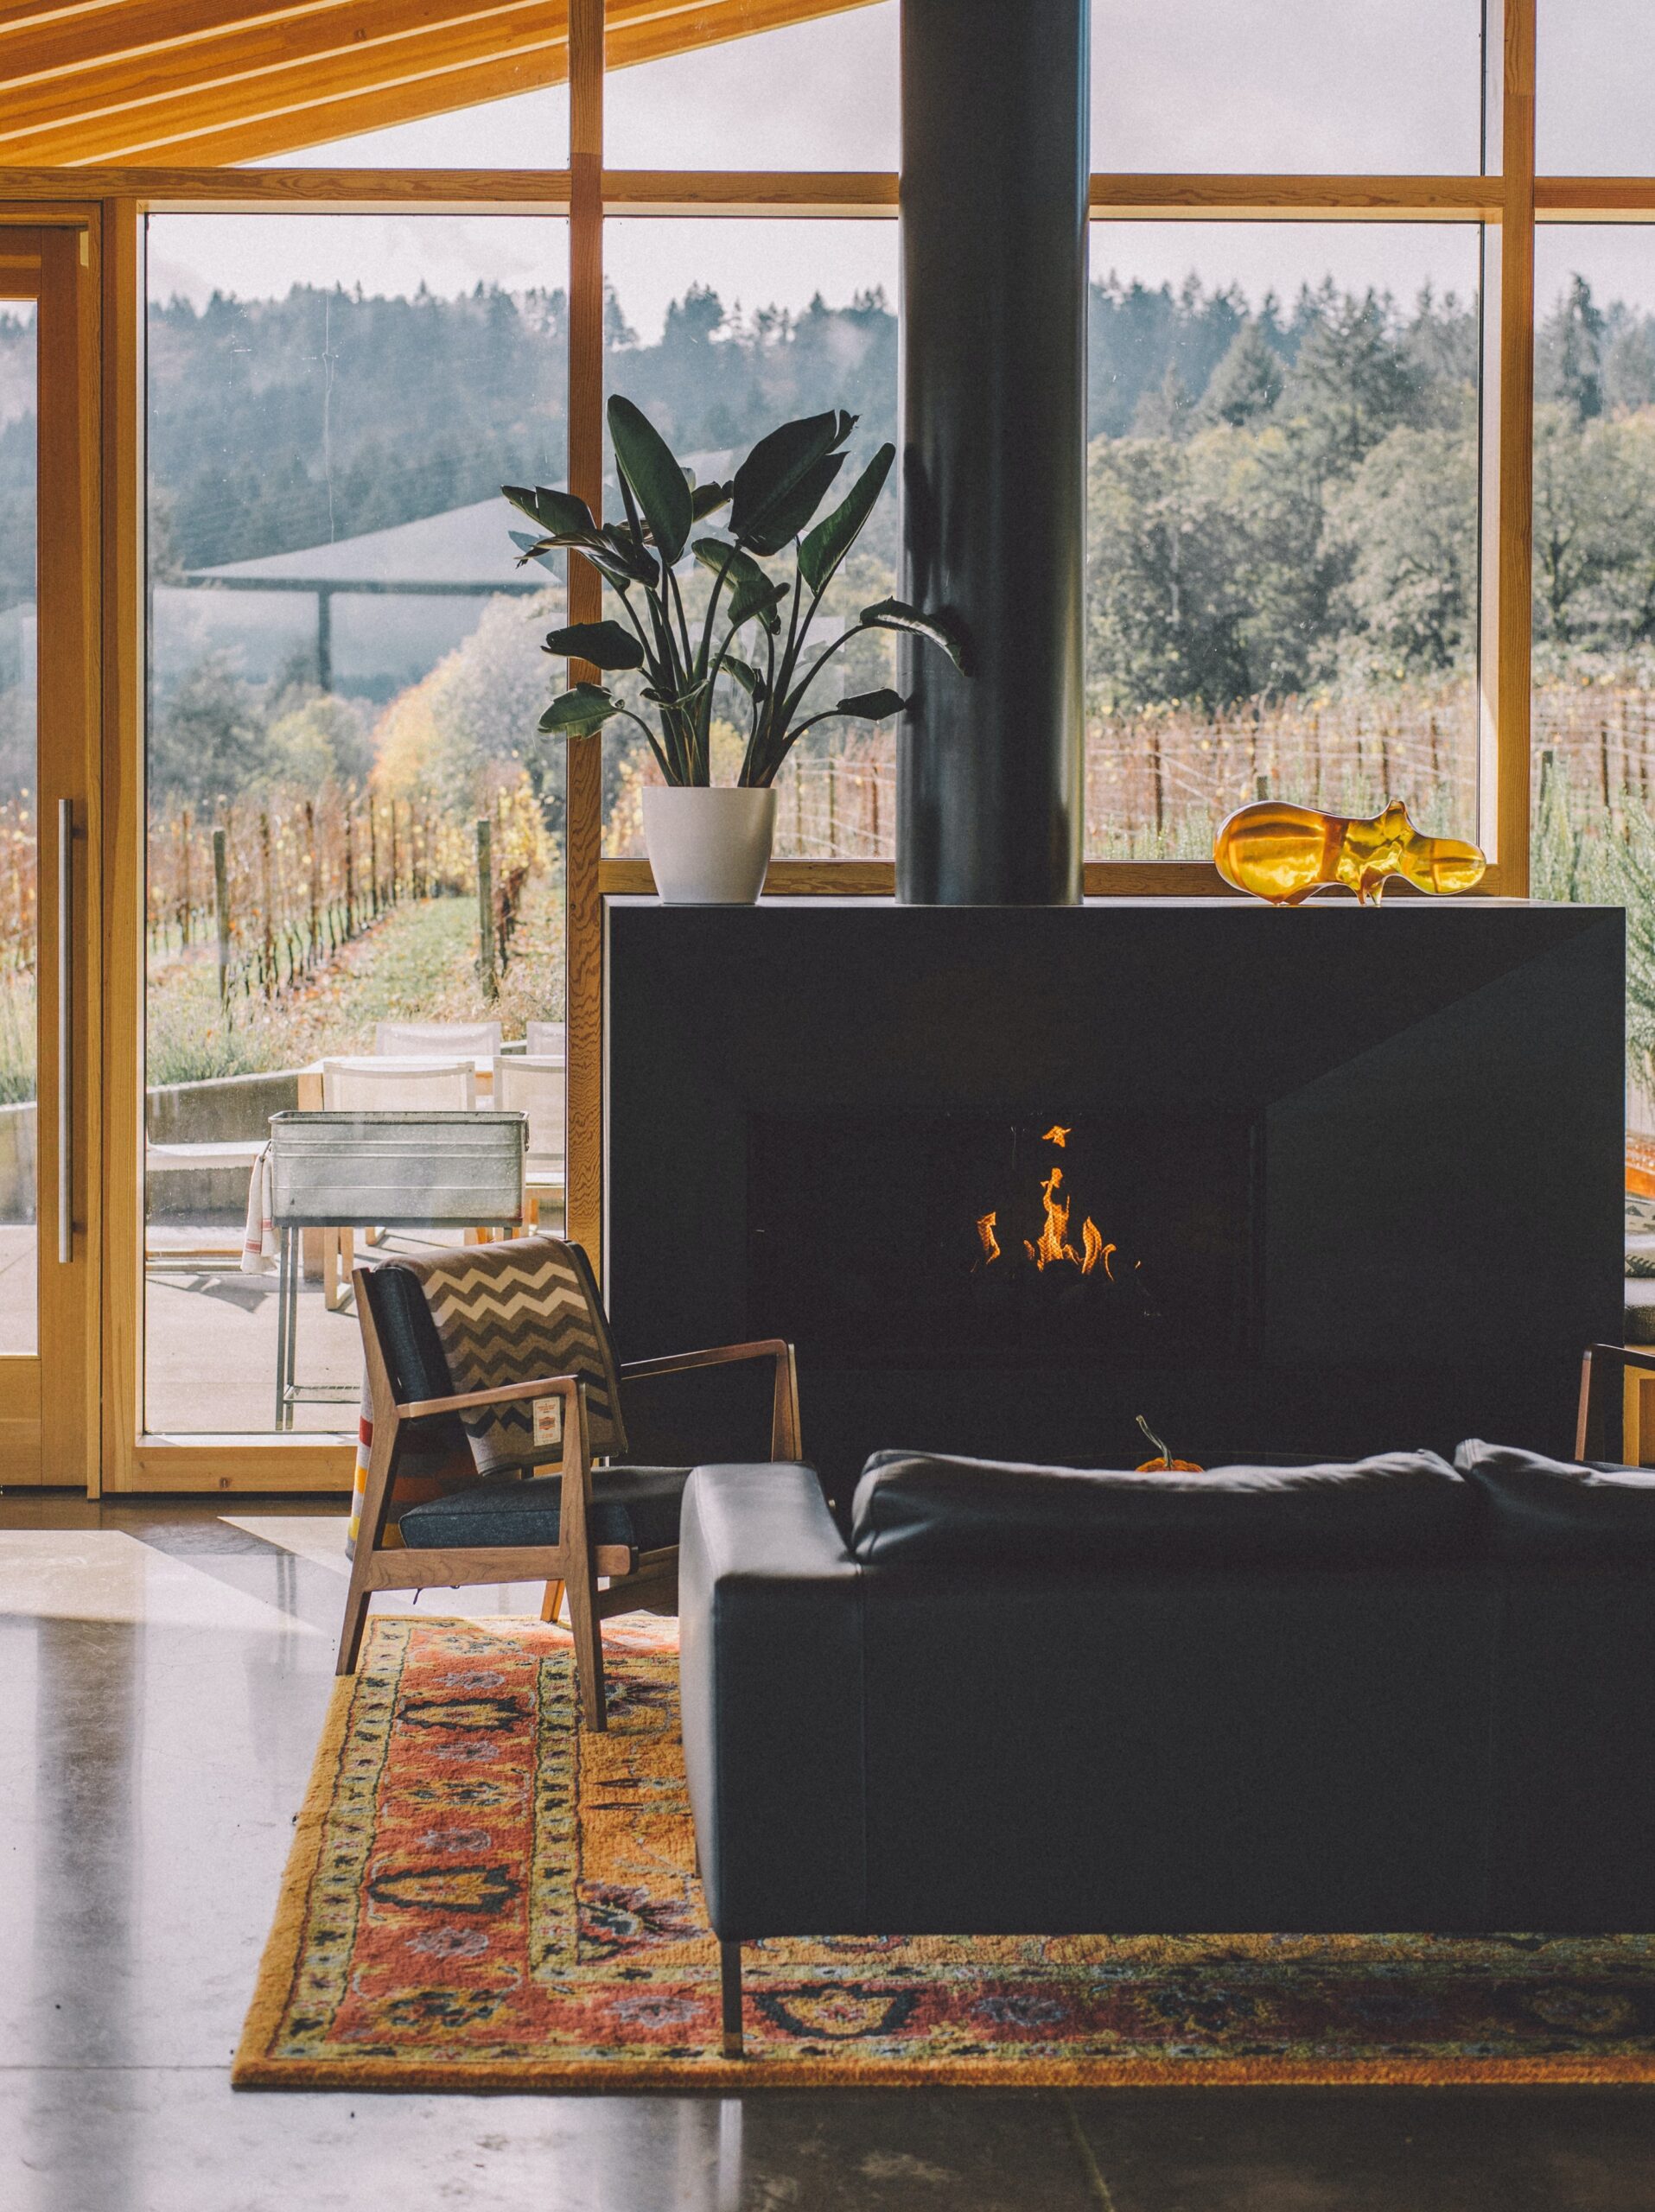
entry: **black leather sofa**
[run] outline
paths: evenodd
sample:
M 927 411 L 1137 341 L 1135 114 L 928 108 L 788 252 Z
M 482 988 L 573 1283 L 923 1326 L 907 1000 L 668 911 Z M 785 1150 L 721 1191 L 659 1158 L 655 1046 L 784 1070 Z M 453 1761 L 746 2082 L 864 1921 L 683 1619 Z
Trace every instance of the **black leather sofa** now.
M 1431 1453 L 1398 1453 L 1339 1467 L 1226 1469 L 1191 1476 L 1061 1471 L 886 1453 L 869 1462 L 845 1541 L 805 1466 L 703 1466 L 685 1493 L 679 1573 L 684 1754 L 709 1913 L 723 1949 L 726 2050 L 740 2051 L 742 1942 L 805 1934 L 1655 1931 L 1655 1474 L 1565 1465 L 1473 1443 L 1452 1467 Z

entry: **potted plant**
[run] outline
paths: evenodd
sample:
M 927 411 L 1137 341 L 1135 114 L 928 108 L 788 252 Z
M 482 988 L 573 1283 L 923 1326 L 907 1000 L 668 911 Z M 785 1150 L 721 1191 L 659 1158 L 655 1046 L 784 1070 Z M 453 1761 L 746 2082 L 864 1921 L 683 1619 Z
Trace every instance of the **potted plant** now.
M 536 526 L 536 535 L 512 531 L 522 559 L 550 566 L 559 551 L 584 554 L 614 591 L 624 619 L 572 625 L 548 633 L 544 650 L 610 673 L 641 673 L 649 721 L 602 683 L 579 683 L 558 694 L 539 721 L 542 733 L 589 736 L 618 715 L 642 728 L 665 782 L 643 791 L 646 836 L 659 892 L 670 903 L 752 903 L 761 889 L 774 833 L 775 778 L 793 746 L 813 724 L 836 715 L 884 720 L 908 703 L 888 688 L 815 704 L 809 696 L 835 657 L 856 635 L 881 629 L 921 637 L 964 667 L 960 645 L 948 626 L 892 598 L 869 607 L 812 658 L 807 642 L 824 595 L 865 526 L 893 467 L 894 448 L 882 445 L 838 505 L 818 521 L 816 516 L 847 458 L 844 448 L 858 418 L 837 410 L 785 424 L 755 444 L 729 483 L 698 486 L 640 409 L 617 395 L 607 410 L 625 519 L 598 524 L 583 500 L 567 491 L 506 486 L 505 497 Z M 747 725 L 738 784 L 714 789 L 710 776 L 715 701 L 721 683 L 739 700 Z M 691 615 L 678 571 L 691 559 L 710 576 L 705 609 Z M 761 564 L 792 548 L 793 575 L 777 578 Z M 697 526 L 728 507 L 725 534 L 697 536 Z

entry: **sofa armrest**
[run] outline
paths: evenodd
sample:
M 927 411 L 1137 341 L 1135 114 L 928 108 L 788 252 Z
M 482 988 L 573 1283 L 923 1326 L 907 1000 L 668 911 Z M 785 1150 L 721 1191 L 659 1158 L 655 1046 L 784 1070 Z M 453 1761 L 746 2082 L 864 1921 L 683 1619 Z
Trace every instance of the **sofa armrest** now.
M 684 1491 L 679 1564 L 680 1671 L 684 1753 L 702 1878 L 713 1929 L 724 1942 L 790 1934 L 863 1932 L 867 1889 L 863 1787 L 861 1571 L 843 1545 L 812 1470 L 797 1463 L 698 1466 Z

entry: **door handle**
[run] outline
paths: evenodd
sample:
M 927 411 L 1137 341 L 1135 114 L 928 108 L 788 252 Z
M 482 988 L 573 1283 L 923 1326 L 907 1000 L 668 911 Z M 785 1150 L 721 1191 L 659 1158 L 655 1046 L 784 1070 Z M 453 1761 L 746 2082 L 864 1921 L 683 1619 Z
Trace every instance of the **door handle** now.
M 57 1256 L 60 1265 L 70 1265 L 73 1256 L 73 858 L 74 831 L 72 799 L 61 798 L 58 809 L 57 927 Z

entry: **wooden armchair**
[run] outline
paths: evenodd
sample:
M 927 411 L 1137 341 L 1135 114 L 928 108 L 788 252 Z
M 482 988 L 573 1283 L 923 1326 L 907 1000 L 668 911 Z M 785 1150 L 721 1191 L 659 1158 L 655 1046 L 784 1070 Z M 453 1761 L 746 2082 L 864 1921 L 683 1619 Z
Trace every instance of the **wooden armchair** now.
M 1600 1342 L 1588 1346 L 1583 1354 L 1575 1433 L 1575 1458 L 1582 1461 L 1604 1459 L 1607 1393 L 1615 1382 L 1625 1385 L 1628 1370 L 1655 1372 L 1655 1350 L 1643 1350 Z
M 576 1293 L 559 1302 L 567 1372 L 532 1374 L 488 1389 L 455 1392 L 415 1269 L 393 1264 L 353 1274 L 373 1428 L 337 1664 L 341 1675 L 354 1671 L 372 1592 L 528 1580 L 547 1585 L 543 1618 L 554 1618 L 566 1591 L 582 1713 L 593 1729 L 608 1725 L 600 1621 L 631 1611 L 676 1611 L 680 1500 L 691 1468 L 634 1467 L 610 1456 L 626 1452 L 621 1390 L 627 1382 L 761 1359 L 773 1363 L 770 1458 L 797 1462 L 801 1447 L 793 1347 L 777 1338 L 620 1364 L 583 1253 L 553 1239 L 515 1240 L 508 1249 L 519 1255 L 546 1247 L 563 1258 Z M 549 1401 L 559 1409 L 551 1418 L 530 1411 L 535 1444 L 561 1453 L 559 1472 L 479 1479 L 461 1417 L 501 1408 L 536 1408 Z

